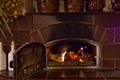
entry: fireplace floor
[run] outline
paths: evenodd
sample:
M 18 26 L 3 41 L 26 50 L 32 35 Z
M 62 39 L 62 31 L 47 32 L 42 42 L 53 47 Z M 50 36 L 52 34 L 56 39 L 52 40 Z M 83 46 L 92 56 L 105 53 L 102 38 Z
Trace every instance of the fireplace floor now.
M 33 77 L 31 77 L 26 80 L 120 80 L 120 70 L 96 70 L 82 69 L 84 70 L 80 69 L 55 69 L 57 70 L 53 69 L 55 70 L 47 70 L 41 71 L 37 74 L 32 76 Z M 14 75 L 10 75 L 6 72 L 8 71 L 0 71 L 0 80 L 6 80 L 4 79 L 8 80 L 12 80 L 13 78 L 12 76 Z

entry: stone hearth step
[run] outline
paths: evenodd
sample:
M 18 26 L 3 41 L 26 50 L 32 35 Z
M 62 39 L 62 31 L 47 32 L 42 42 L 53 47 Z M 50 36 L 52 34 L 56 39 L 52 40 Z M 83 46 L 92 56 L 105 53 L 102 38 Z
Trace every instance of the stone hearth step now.
M 41 71 L 38 73 L 28 78 L 28 80 L 120 80 L 120 70 L 97 70 L 93 69 L 95 70 L 89 69 L 49 69 L 51 70 L 47 70 Z M 6 80 L 10 79 L 8 80 L 13 80 L 13 73 L 12 75 L 6 71 L 0 71 L 0 80 Z

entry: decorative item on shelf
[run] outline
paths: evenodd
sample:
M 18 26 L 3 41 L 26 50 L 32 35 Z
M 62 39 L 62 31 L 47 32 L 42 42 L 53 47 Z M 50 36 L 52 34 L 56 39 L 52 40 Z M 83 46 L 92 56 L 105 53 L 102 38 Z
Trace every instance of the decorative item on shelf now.
M 59 12 L 65 12 L 64 5 L 64 0 L 60 0 L 59 3 Z
M 85 0 L 64 0 L 65 8 L 65 12 L 84 12 L 84 4 Z
M 89 12 L 102 12 L 104 7 L 105 7 L 105 0 L 86 0 L 86 11 Z
M 13 71 L 13 67 L 14 69 L 13 64 L 13 57 L 15 50 L 15 44 L 13 40 L 11 43 L 11 49 L 9 53 L 8 54 L 8 69 L 9 71 Z
M 23 2 L 23 4 L 22 4 L 27 14 L 28 13 L 36 13 L 37 12 L 36 8 L 36 4 L 37 5 L 35 0 L 22 0 Z
M 0 31 L 4 38 L 6 38 L 5 32 L 7 31 L 12 35 L 13 35 L 11 30 L 9 26 L 9 23 L 13 22 L 14 20 L 20 16 L 25 14 L 24 11 L 24 10 L 21 4 L 22 4 L 21 0 L 0 0 Z
M 59 1 L 61 0 L 36 0 L 37 2 L 37 6 L 39 14 L 40 13 L 54 13 L 59 11 Z
M 120 0 L 111 0 L 113 11 L 120 11 Z
M 2 42 L 0 42 L 0 70 L 6 70 L 6 53 L 4 52 Z
M 111 0 L 105 0 L 105 6 L 103 10 L 105 12 L 109 12 L 113 11 L 112 7 Z

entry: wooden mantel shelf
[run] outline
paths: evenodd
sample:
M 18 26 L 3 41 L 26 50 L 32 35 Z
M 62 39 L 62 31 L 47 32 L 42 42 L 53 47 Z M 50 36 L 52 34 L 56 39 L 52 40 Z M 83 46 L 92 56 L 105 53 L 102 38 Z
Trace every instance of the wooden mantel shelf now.
M 71 80 L 75 79 L 79 80 L 77 79 L 84 80 L 90 80 L 88 79 L 93 80 L 97 80 L 95 79 L 100 80 L 120 80 L 120 75 L 119 77 L 120 73 L 120 70 L 99 70 L 85 69 L 81 70 L 83 69 L 56 69 L 52 70 L 47 70 L 41 71 L 38 73 L 27 79 L 28 80 L 40 80 L 38 79 L 47 80 L 45 79 L 50 80 L 54 80 L 52 79 L 57 80 Z M 10 75 L 12 73 L 8 73 L 7 71 L 0 71 L 0 80 L 13 80 L 13 75 L 14 74 Z
M 111 15 L 114 14 L 112 15 L 120 14 L 120 12 L 68 12 L 70 13 L 64 12 L 58 12 L 54 13 L 26 13 L 26 15 L 98 15 L 96 14 L 105 15 Z

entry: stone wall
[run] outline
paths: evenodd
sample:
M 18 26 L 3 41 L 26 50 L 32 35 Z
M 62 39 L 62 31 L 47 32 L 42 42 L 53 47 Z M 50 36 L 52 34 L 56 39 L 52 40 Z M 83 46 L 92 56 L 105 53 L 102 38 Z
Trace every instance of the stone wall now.
M 68 23 L 75 22 L 83 23 L 93 25 L 95 26 L 90 27 L 91 29 L 91 31 L 96 42 L 100 43 L 101 45 L 101 57 L 101 68 L 106 69 L 120 69 L 120 50 L 120 33 L 119 35 L 120 29 L 120 14 L 114 13 L 101 13 L 91 14 L 93 13 L 87 14 L 89 13 L 81 14 L 66 14 L 63 13 L 59 14 L 48 14 L 50 15 L 44 14 L 28 14 L 25 16 L 19 17 L 14 23 L 10 24 L 11 26 L 12 31 L 14 35 L 12 38 L 7 32 L 7 37 L 8 39 L 6 40 L 1 37 L 0 40 L 3 42 L 6 53 L 8 53 L 10 49 L 10 43 L 13 39 L 15 41 L 16 45 L 16 49 L 27 42 L 40 42 L 44 44 L 45 43 L 49 40 L 46 39 L 48 38 L 50 33 L 51 33 L 50 28 L 52 28 L 51 25 L 59 24 L 61 23 L 65 23 L 70 22 Z

